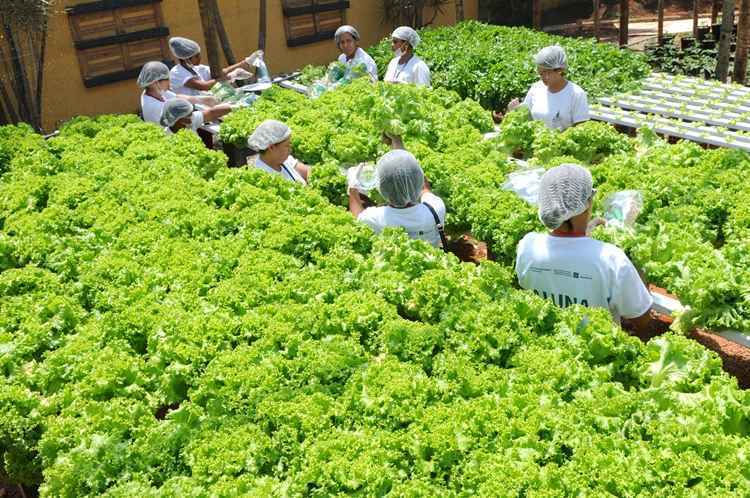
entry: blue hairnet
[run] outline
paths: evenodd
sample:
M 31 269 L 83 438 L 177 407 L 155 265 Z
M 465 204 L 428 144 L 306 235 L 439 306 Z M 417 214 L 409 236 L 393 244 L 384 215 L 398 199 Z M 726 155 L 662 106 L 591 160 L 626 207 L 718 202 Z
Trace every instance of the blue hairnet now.
M 421 40 L 417 32 L 413 28 L 406 26 L 402 26 L 395 29 L 392 34 L 392 38 L 394 38 L 408 42 L 412 48 L 416 49 L 419 44 Z
M 538 196 L 539 216 L 540 221 L 548 228 L 553 230 L 559 227 L 566 221 L 584 212 L 588 207 L 589 202 L 594 194 L 592 175 L 587 168 L 574 164 L 562 164 L 545 172 L 541 179 Z
M 259 152 L 267 150 L 271 146 L 282 142 L 291 136 L 291 129 L 285 124 L 276 120 L 265 120 L 256 128 L 252 135 L 248 138 L 247 143 L 251 149 Z
M 175 99 L 168 100 L 163 107 L 160 122 L 162 126 L 171 127 L 180 119 L 184 118 L 191 115 L 193 111 L 193 105 L 186 100 L 179 98 L 173 98 Z
M 394 150 L 385 154 L 378 162 L 376 168 L 379 181 L 378 189 L 385 199 L 394 207 L 405 207 L 411 204 L 418 204 L 424 183 L 424 174 L 416 158 L 406 150 Z
M 563 48 L 558 45 L 553 45 L 541 49 L 534 57 L 534 61 L 536 65 L 546 69 L 554 70 L 557 69 L 567 69 L 567 57 Z
M 201 52 L 200 47 L 195 41 L 182 37 L 173 37 L 169 39 L 169 44 L 170 50 L 174 57 L 178 59 L 188 59 Z
M 353 26 L 347 25 L 343 25 L 337 29 L 334 35 L 335 41 L 337 45 L 340 43 L 340 37 L 345 33 L 349 33 L 356 41 L 360 40 L 360 36 L 357 30 Z
M 142 68 L 137 80 L 137 84 L 144 89 L 156 82 L 170 79 L 170 75 L 169 68 L 161 62 L 156 61 L 152 61 L 145 64 Z

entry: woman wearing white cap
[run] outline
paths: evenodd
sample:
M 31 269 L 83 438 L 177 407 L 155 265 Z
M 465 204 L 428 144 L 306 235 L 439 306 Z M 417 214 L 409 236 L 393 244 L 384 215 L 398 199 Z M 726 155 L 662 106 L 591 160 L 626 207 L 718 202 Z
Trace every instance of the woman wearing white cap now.
M 402 227 L 411 238 L 425 241 L 436 247 L 444 247 L 445 239 L 443 229 L 446 213 L 445 203 L 430 191 L 418 160 L 408 151 L 400 149 L 388 152 L 378 162 L 376 168 L 378 179 L 378 190 L 388 203 L 387 206 L 365 208 L 353 178 L 349 178 L 349 208 L 355 218 L 371 227 L 375 233 L 380 233 L 387 227 Z
M 310 168 L 292 156 L 290 142 L 292 130 L 282 122 L 274 120 L 266 120 L 259 125 L 247 141 L 249 148 L 259 154 L 247 160 L 250 165 L 272 174 L 280 175 L 287 180 L 305 185 L 307 184 Z
M 565 79 L 565 72 L 567 68 L 567 57 L 563 48 L 558 45 L 552 45 L 544 48 L 537 53 L 534 58 L 540 78 L 539 82 L 534 83 L 529 90 L 523 102 L 530 110 L 532 118 L 536 120 L 542 120 L 549 128 L 563 130 L 589 119 L 589 111 L 587 95 L 581 87 Z M 509 111 L 522 104 L 515 98 L 508 106 Z
M 516 273 L 521 287 L 531 291 L 563 308 L 574 304 L 608 309 L 617 323 L 623 318 L 631 320 L 635 330 L 646 330 L 650 321 L 649 311 L 653 303 L 651 296 L 632 263 L 622 250 L 613 245 L 590 238 L 587 233 L 595 191 L 590 172 L 581 166 L 570 164 L 564 164 L 547 171 L 542 177 L 538 196 L 539 218 L 551 233 L 529 233 L 517 244 Z
M 201 50 L 199 45 L 192 40 L 181 37 L 172 37 L 169 41 L 170 50 L 177 62 L 170 72 L 171 86 L 173 91 L 178 94 L 191 95 L 198 95 L 202 92 L 211 89 L 218 80 L 227 78 L 231 72 L 240 68 L 250 71 L 255 61 L 262 56 L 263 51 L 256 51 L 244 60 L 238 63 L 222 69 L 222 75 L 217 79 L 212 78 L 209 66 L 201 65 Z
M 140 73 L 137 80 L 138 85 L 143 89 L 141 96 L 141 108 L 143 120 L 147 122 L 160 123 L 163 107 L 166 101 L 176 98 L 181 98 L 193 104 L 201 104 L 208 107 L 216 106 L 219 102 L 215 97 L 209 95 L 203 96 L 196 96 L 178 95 L 170 90 L 170 70 L 166 65 L 158 61 L 145 63 Z
M 353 26 L 345 25 L 338 28 L 335 33 L 335 41 L 337 46 L 342 52 L 338 58 L 339 62 L 352 66 L 359 64 L 364 64 L 373 81 L 378 81 L 378 72 L 376 63 L 359 45 L 360 36 L 357 30 Z
M 402 26 L 394 30 L 391 38 L 392 46 L 395 56 L 390 62 L 387 69 L 384 77 L 384 81 L 392 83 L 409 83 L 417 85 L 430 86 L 431 77 L 429 68 L 425 62 L 414 54 L 414 51 L 420 42 L 420 38 L 417 32 L 409 26 Z
M 195 110 L 192 103 L 182 98 L 174 98 L 167 101 L 163 106 L 160 123 L 168 135 L 175 133 L 180 130 L 185 128 L 197 133 L 199 128 L 206 122 L 213 121 L 224 115 L 228 114 L 231 110 L 230 104 L 220 104 L 211 108 L 201 111 Z

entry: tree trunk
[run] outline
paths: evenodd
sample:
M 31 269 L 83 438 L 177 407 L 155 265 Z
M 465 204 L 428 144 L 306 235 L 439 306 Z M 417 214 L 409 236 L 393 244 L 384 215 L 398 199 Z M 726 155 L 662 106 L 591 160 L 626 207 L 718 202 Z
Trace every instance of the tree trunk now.
M 723 83 L 726 83 L 728 74 L 730 51 L 730 43 L 733 27 L 735 0 L 723 0 L 722 19 L 719 52 L 716 71 L 717 79 Z
M 218 40 L 216 30 L 216 24 L 213 13 L 211 0 L 198 0 L 199 9 L 206 48 L 206 52 L 213 79 L 222 76 L 221 67 L 219 57 Z
M 458 23 L 464 20 L 464 4 L 463 0 L 455 0 L 456 14 L 456 23 Z
M 619 45 L 623 47 L 627 46 L 629 37 L 629 0 L 620 0 L 620 15 L 619 38 Z
M 237 62 L 232 50 L 230 41 L 228 37 L 218 5 L 216 0 L 211 0 L 212 7 L 217 32 L 223 53 L 228 64 L 232 65 Z
M 266 40 L 266 23 L 267 25 L 266 17 L 267 5 L 266 0 L 259 0 L 259 31 L 258 50 L 265 50 Z
M 700 7 L 700 0 L 693 0 L 693 30 L 692 28 L 693 37 L 697 39 L 698 33 L 698 26 Z
M 600 0 L 593 0 L 594 18 L 594 36 L 597 41 L 599 40 L 600 20 Z
M 747 66 L 748 46 L 750 43 L 750 0 L 741 0 L 739 11 L 739 16 L 737 34 L 737 43 L 735 55 L 733 81 L 744 84 L 747 76 Z
M 661 46 L 661 41 L 663 36 L 664 20 L 664 0 L 658 0 L 657 7 L 658 12 L 657 33 L 657 41 Z
M 542 26 L 542 12 L 543 14 L 542 0 L 532 0 L 532 22 L 534 29 L 540 30 Z

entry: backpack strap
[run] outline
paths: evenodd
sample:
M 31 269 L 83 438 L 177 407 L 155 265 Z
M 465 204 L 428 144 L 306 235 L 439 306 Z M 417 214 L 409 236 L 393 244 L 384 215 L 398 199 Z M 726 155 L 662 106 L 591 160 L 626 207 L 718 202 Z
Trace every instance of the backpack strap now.
M 448 244 L 446 236 L 444 230 L 444 226 L 441 222 L 438 215 L 432 206 L 426 202 L 420 203 L 427 207 L 434 219 L 441 241 L 442 245 L 442 249 L 446 252 L 448 252 Z

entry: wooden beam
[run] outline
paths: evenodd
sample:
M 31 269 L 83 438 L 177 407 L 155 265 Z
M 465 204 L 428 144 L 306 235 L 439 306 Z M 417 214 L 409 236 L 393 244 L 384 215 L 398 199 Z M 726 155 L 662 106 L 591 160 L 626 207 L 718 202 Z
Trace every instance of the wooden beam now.
M 542 0 L 532 0 L 532 21 L 534 29 L 540 30 L 542 26 L 542 14 L 543 10 L 542 5 Z
M 657 42 L 661 45 L 661 40 L 663 36 L 664 20 L 664 0 L 658 0 L 657 7 L 657 14 L 658 18 L 657 23 Z
M 700 9 L 700 4 L 701 4 L 700 0 L 693 0 L 693 27 L 692 29 L 693 37 L 697 39 L 698 35 L 698 25 Z
M 741 0 L 739 11 L 739 16 L 737 34 L 737 42 L 734 65 L 733 76 L 733 80 L 738 83 L 745 84 L 747 73 L 747 66 L 748 50 L 750 43 L 750 0 Z
M 711 20 L 711 24 L 716 24 L 718 18 L 718 14 L 721 4 L 722 0 L 713 0 L 712 5 Z
M 619 45 L 623 47 L 627 46 L 629 38 L 629 0 L 620 0 L 620 15 L 619 38 Z

